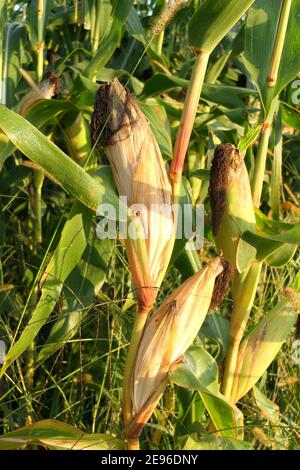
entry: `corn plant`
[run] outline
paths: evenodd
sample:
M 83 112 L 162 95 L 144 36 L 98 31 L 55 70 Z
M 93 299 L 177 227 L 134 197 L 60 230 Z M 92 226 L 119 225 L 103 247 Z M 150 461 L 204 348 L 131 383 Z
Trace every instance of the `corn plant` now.
M 218 449 L 295 448 L 298 402 L 285 411 L 284 402 L 293 392 L 297 397 L 297 340 L 292 340 L 300 308 L 299 252 L 300 228 L 298 152 L 300 123 L 298 92 L 300 67 L 300 0 L 156 0 L 114 0 L 80 1 L 40 0 L 0 2 L 0 162 L 1 166 L 0 323 L 0 390 L 1 424 L 0 449 L 34 448 L 65 449 Z M 202 215 L 204 241 L 178 228 L 199 228 L 199 207 Z M 282 394 L 282 381 L 295 388 Z M 186 218 L 185 207 L 191 208 Z

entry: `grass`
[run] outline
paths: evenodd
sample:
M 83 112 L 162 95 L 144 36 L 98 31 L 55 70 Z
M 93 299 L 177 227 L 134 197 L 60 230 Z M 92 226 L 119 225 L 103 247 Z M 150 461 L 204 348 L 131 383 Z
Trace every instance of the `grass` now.
M 82 313 L 86 312 L 77 335 L 60 350 L 34 370 L 34 388 L 29 390 L 24 381 L 24 359 L 19 360 L 9 371 L 8 375 L 1 383 L 1 433 L 7 432 L 25 424 L 28 420 L 28 408 L 32 406 L 31 419 L 35 421 L 49 418 L 63 421 L 78 427 L 87 432 L 107 432 L 119 436 L 122 432 L 120 421 L 122 402 L 122 383 L 126 356 L 133 320 L 133 310 L 122 312 L 127 295 L 131 290 L 129 274 L 124 251 L 121 245 L 117 245 L 115 253 L 111 259 L 108 279 L 97 299 L 86 307 Z M 290 359 L 292 336 L 280 353 L 265 377 L 261 381 L 263 391 L 270 400 L 275 400 L 279 407 L 281 416 L 280 429 L 284 438 L 283 448 L 296 450 L 299 446 L 299 365 L 293 363 Z M 176 428 L 186 427 L 180 416 L 180 407 L 174 386 L 170 386 L 167 396 L 159 405 L 153 417 L 146 428 L 142 443 L 143 448 L 175 448 L 178 440 L 175 436 Z M 265 432 L 272 443 L 276 444 L 280 439 L 275 436 L 277 430 L 258 408 L 251 393 L 242 400 L 241 408 L 245 415 L 245 440 L 252 443 L 254 448 L 265 448 L 253 435 L 253 429 L 257 426 Z M 267 271 L 265 285 L 267 289 L 262 290 L 259 306 L 255 313 L 256 321 L 264 309 L 276 302 L 276 292 L 281 282 L 285 285 L 285 279 L 290 273 L 283 273 L 274 280 L 277 270 Z M 26 302 L 29 287 L 25 283 L 22 287 L 23 298 L 16 299 L 16 306 L 7 314 L 2 316 L 0 326 L 6 333 L 6 338 L 11 338 L 15 332 L 19 311 L 17 302 L 21 305 Z M 169 273 L 158 297 L 164 298 L 180 284 L 180 275 L 174 267 Z M 16 261 L 26 267 L 26 258 L 7 247 L 6 254 L 6 272 L 11 272 L 11 277 L 7 277 L 7 283 L 13 282 L 15 273 L 7 268 L 15 266 Z M 41 348 L 51 327 L 57 319 L 68 315 L 57 307 L 47 322 L 36 348 L 36 354 Z M 159 431 L 163 431 L 159 443 L 152 441 Z M 229 310 L 231 302 L 228 298 L 224 309 Z

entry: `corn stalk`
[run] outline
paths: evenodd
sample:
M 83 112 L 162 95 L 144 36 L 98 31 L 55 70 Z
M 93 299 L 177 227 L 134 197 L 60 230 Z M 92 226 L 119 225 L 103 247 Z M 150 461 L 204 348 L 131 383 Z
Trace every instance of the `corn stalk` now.
M 278 74 L 288 23 L 292 1 L 293 0 L 283 0 L 282 3 L 279 22 L 272 54 L 272 58 L 266 85 L 266 94 L 265 107 L 267 115 L 262 130 L 256 157 L 255 168 L 252 181 L 252 186 L 253 202 L 256 207 L 260 206 L 261 197 L 263 185 L 267 155 L 272 128 L 273 119 L 276 108 L 276 104 L 277 98 L 274 94 L 274 90 L 276 85 Z

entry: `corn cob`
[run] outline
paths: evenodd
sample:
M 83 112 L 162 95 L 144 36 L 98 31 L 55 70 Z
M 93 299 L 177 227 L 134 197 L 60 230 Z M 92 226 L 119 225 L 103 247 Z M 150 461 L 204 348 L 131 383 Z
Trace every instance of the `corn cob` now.
M 215 280 L 223 269 L 223 264 L 220 258 L 217 258 L 183 283 L 170 297 L 166 299 L 160 307 L 147 322 L 138 349 L 131 387 L 133 410 L 133 420 L 127 425 L 126 430 L 127 437 L 136 438 L 151 415 L 165 388 L 168 378 L 168 374 L 172 366 L 181 359 L 184 353 L 193 342 L 204 320 L 212 300 Z
M 158 144 L 144 115 L 139 108 L 138 103 L 128 90 L 121 85 L 118 80 L 114 81 L 100 87 L 97 94 L 91 125 L 92 131 L 92 138 L 96 145 L 104 147 L 112 168 L 115 181 L 120 196 L 126 196 L 129 206 L 142 204 L 146 211 L 133 210 L 132 221 L 136 227 L 140 223 L 140 237 L 133 241 L 132 237 L 125 240 L 129 264 L 136 290 L 140 308 L 148 308 L 152 306 L 168 265 L 174 242 L 174 222 L 171 207 L 172 198 L 171 193 L 171 187 Z M 141 254 L 144 262 L 140 262 Z
M 255 216 L 248 173 L 242 155 L 232 144 L 221 144 L 216 149 L 212 163 L 209 193 L 210 192 L 212 215 L 212 225 L 217 247 L 222 251 L 224 258 L 232 265 L 232 286 L 233 308 L 230 327 L 230 345 L 226 359 L 222 390 L 228 399 L 231 394 L 232 383 L 235 369 L 239 345 L 244 333 L 254 300 L 262 264 L 251 258 L 247 268 L 240 272 L 236 260 L 238 245 L 243 232 L 247 230 L 256 231 Z
M 255 217 L 248 174 L 243 158 L 238 150 L 231 144 L 221 144 L 216 149 L 212 163 L 209 193 L 210 193 L 212 216 L 212 227 L 217 247 L 222 250 L 224 258 L 236 268 L 236 253 L 239 240 L 243 232 L 247 230 L 256 231 L 256 226 Z
M 232 389 L 232 401 L 236 402 L 250 390 L 262 376 L 276 356 L 282 345 L 288 336 L 295 322 L 297 315 L 294 309 L 287 300 L 283 300 L 264 318 L 262 319 L 244 339 L 241 344 L 238 352 L 237 365 L 234 377 Z

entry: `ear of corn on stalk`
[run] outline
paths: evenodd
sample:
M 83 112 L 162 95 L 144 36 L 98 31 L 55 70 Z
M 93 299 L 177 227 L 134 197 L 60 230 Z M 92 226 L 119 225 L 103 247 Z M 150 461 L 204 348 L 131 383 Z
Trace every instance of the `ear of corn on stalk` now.
M 220 144 L 216 149 L 212 163 L 209 193 L 210 192 L 212 215 L 212 225 L 217 247 L 223 252 L 224 257 L 236 268 L 236 257 L 238 242 L 243 232 L 247 230 L 256 231 L 256 226 L 255 217 L 248 174 L 243 158 L 238 150 L 231 144 Z
M 210 191 L 212 214 L 212 225 L 217 247 L 222 251 L 224 257 L 230 264 L 232 268 L 232 286 L 233 307 L 230 326 L 230 344 L 226 359 L 222 384 L 222 390 L 226 397 L 230 399 L 239 345 L 244 333 L 254 300 L 261 269 L 261 264 L 255 260 L 255 251 L 249 250 L 244 257 L 243 268 L 237 261 L 237 256 L 240 239 L 244 231 L 249 230 L 256 232 L 256 224 L 248 173 L 242 155 L 232 144 L 221 144 L 216 149 L 212 163 L 210 183 Z
M 166 271 L 173 247 L 174 239 L 174 223 L 171 205 L 172 200 L 171 187 L 158 144 L 144 115 L 139 108 L 138 103 L 128 90 L 121 85 L 117 79 L 100 87 L 97 94 L 91 126 L 92 130 L 92 138 L 96 145 L 104 147 L 112 168 L 119 195 L 126 196 L 129 205 L 142 205 L 146 210 L 134 210 L 132 220 L 136 228 L 140 222 L 140 237 L 134 241 L 128 237 L 125 241 L 130 268 L 135 286 L 140 307 L 151 307 L 157 294 L 157 290 Z M 144 263 L 140 262 L 141 252 Z
M 288 301 L 284 300 L 271 310 L 272 311 L 255 326 L 244 339 L 241 344 L 239 350 L 236 369 L 232 389 L 232 401 L 236 402 L 250 390 L 262 376 L 272 362 L 291 331 L 297 316 L 295 310 Z
M 140 342 L 136 359 L 136 363 L 132 379 L 132 391 L 133 419 L 126 429 L 127 436 L 136 437 L 140 434 L 141 430 L 150 417 L 166 386 L 170 369 L 183 355 L 195 338 L 205 318 L 211 302 L 216 278 L 223 271 L 223 264 L 220 258 L 216 259 L 202 269 L 187 280 L 167 299 L 163 303 L 147 322 Z

